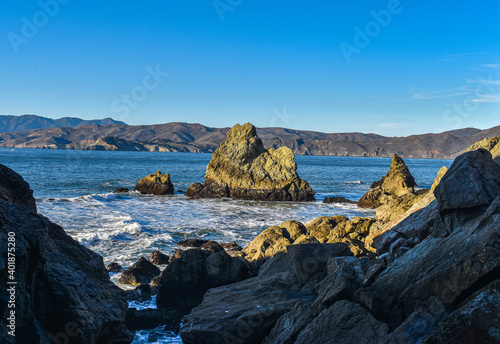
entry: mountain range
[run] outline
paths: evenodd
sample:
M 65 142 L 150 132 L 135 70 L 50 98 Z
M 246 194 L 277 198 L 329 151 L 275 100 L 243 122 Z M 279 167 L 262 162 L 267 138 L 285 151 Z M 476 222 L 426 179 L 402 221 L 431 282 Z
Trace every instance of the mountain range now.
M 198 124 L 177 122 L 164 124 L 132 126 L 109 119 L 94 121 L 95 123 L 85 125 L 83 119 L 78 126 L 67 126 L 26 130 L 0 133 L 0 147 L 9 148 L 42 148 L 65 149 L 179 152 L 213 152 L 224 141 L 227 131 L 231 128 L 213 128 Z M 391 157 L 394 153 L 407 158 L 454 158 L 470 145 L 487 137 L 500 136 L 500 125 L 486 130 L 467 128 L 435 134 L 426 134 L 403 137 L 388 137 L 375 134 L 353 133 L 327 133 L 280 128 L 257 128 L 258 134 L 266 148 L 277 148 L 283 146 L 291 148 L 296 155 L 360 156 L 377 157 Z M 52 120 L 62 124 L 69 119 Z M 114 124 L 107 124 L 98 121 L 108 121 Z
M 39 129 L 63 127 L 75 127 L 93 124 L 101 125 L 120 124 L 126 124 L 123 122 L 114 120 L 110 118 L 91 120 L 84 120 L 80 118 L 70 117 L 65 117 L 58 119 L 54 119 L 33 115 L 12 116 L 0 115 L 0 132 L 14 132 L 33 129 Z

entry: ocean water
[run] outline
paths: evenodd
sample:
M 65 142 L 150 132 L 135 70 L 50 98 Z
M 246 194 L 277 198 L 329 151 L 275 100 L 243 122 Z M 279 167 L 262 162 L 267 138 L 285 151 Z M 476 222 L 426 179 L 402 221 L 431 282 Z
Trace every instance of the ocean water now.
M 357 201 L 368 189 L 372 182 L 380 179 L 389 170 L 391 158 L 318 157 L 310 156 L 297 156 L 296 160 L 300 177 L 308 181 L 316 193 L 317 202 L 299 203 L 280 202 L 274 203 L 226 199 L 188 200 L 183 194 L 193 182 L 203 182 L 206 167 L 212 154 L 128 152 L 65 151 L 61 150 L 0 149 L 0 162 L 22 175 L 34 191 L 39 212 L 64 227 L 67 233 L 84 245 L 103 256 L 105 264 L 116 261 L 126 268 L 142 256 L 148 257 L 151 252 L 157 250 L 170 254 L 175 250 L 177 242 L 189 238 L 202 238 L 225 242 L 235 241 L 243 247 L 264 229 L 288 220 L 297 220 L 305 223 L 321 216 L 343 215 L 348 217 L 359 216 L 374 216 L 374 211 L 358 209 L 355 205 L 337 204 L 322 204 L 322 198 L 329 196 L 340 196 Z M 132 190 L 139 179 L 158 170 L 170 174 L 176 191 L 175 195 L 161 196 L 141 195 L 135 192 L 115 195 L 111 192 L 119 187 L 126 187 Z M 452 160 L 404 159 L 420 188 L 430 187 L 437 172 L 443 166 L 450 167 Z M 156 331 L 144 331 L 137 334 L 135 343 L 180 343 L 180 338 Z M 151 303 L 137 306 L 155 307 Z M 113 275 L 112 280 L 116 281 L 119 276 Z

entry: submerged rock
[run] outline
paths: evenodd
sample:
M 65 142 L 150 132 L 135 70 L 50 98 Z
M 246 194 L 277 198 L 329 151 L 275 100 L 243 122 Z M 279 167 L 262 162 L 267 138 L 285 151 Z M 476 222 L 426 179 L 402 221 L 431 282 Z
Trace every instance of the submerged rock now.
M 198 183 L 192 185 L 186 192 L 186 196 L 193 198 L 212 198 L 227 197 L 267 201 L 315 201 L 314 192 L 305 180 L 300 179 L 291 149 L 284 147 L 266 150 L 253 125 L 247 123 L 242 126 L 237 123 L 227 134 L 227 138 L 213 154 L 205 175 L 206 182 L 202 185 Z
M 73 240 L 62 228 L 36 212 L 35 202 L 28 184 L 16 173 L 0 164 L 0 225 L 0 270 L 0 282 L 3 287 L 0 291 L 1 309 L 0 343 L 47 343 L 52 342 L 91 343 L 130 343 L 133 337 L 124 325 L 127 304 L 124 292 L 111 282 L 101 257 Z M 15 274 L 10 274 L 7 269 L 8 242 L 14 242 L 8 238 L 15 238 Z M 7 307 L 10 294 L 7 288 L 7 281 L 15 281 L 15 309 Z M 15 310 L 15 337 L 8 334 L 7 319 Z
M 111 262 L 106 268 L 108 272 L 116 273 L 120 273 L 123 272 L 123 269 L 121 265 L 115 262 Z
M 130 190 L 127 188 L 119 187 L 121 188 L 119 188 L 112 192 L 115 193 L 128 193 Z
M 142 194 L 165 195 L 170 194 L 174 194 L 174 188 L 170 178 L 170 174 L 162 174 L 159 170 L 156 173 L 148 175 L 139 181 L 134 189 Z
M 142 284 L 149 284 L 154 277 L 160 275 L 160 269 L 150 262 L 143 257 L 141 257 L 138 261 L 124 271 L 121 276 L 118 283 L 123 284 L 139 285 Z
M 323 203 L 344 203 L 351 204 L 355 204 L 358 202 L 350 200 L 343 197 L 326 197 L 323 199 Z
M 358 202 L 358 206 L 362 208 L 376 208 L 392 199 L 403 196 L 410 193 L 414 193 L 414 188 L 416 185 L 415 181 L 408 168 L 400 157 L 395 154 L 392 159 L 390 168 L 387 174 L 379 181 L 372 184 L 371 190 L 364 195 L 362 197 Z

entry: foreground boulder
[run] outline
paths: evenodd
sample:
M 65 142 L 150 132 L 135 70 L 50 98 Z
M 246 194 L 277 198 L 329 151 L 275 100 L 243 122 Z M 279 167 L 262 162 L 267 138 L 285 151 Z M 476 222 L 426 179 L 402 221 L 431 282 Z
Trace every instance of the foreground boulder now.
M 163 195 L 174 194 L 174 188 L 170 178 L 170 174 L 162 174 L 159 170 L 156 173 L 148 175 L 139 181 L 136 186 L 134 190 L 138 191 L 142 194 Z
M 227 134 L 227 138 L 213 154 L 205 175 L 205 184 L 194 184 L 186 191 L 186 196 L 193 198 L 212 198 L 227 197 L 267 201 L 315 201 L 314 192 L 307 182 L 300 179 L 291 149 L 284 147 L 266 150 L 253 125 L 247 123 L 242 126 L 237 123 Z
M 358 202 L 358 206 L 362 208 L 376 208 L 385 203 L 386 203 L 395 198 L 414 193 L 414 188 L 416 185 L 415 181 L 408 168 L 400 157 L 395 154 L 392 159 L 391 165 L 387 174 L 379 181 L 372 183 L 371 190 L 364 195 L 362 197 Z
M 219 252 L 213 253 L 207 250 L 197 249 L 192 249 L 183 253 L 181 257 L 173 260 L 171 262 L 162 273 L 160 277 L 159 289 L 157 297 L 157 304 L 158 308 L 171 308 L 175 309 L 182 315 L 187 314 L 194 307 L 201 303 L 204 295 L 209 289 L 237 282 L 248 278 L 254 275 L 248 262 L 243 259 L 230 257 L 223 249 Z
M 15 309 L 7 307 L 10 295 L 5 287 L 0 290 L 1 314 L 0 339 L 1 343 L 47 343 L 51 342 L 92 343 L 130 343 L 133 338 L 124 325 L 127 304 L 124 292 L 111 282 L 101 257 L 84 247 L 67 235 L 63 229 L 46 218 L 36 213 L 35 203 L 28 186 L 19 176 L 0 164 L 0 175 L 6 175 L 12 178 L 0 179 L 0 183 L 3 197 L 0 201 L 0 240 L 2 244 L 0 248 L 0 283 L 6 287 L 8 281 L 15 281 Z M 7 262 L 7 242 L 13 242 L 7 238 L 15 238 L 15 273 L 9 274 Z M 11 311 L 15 311 L 15 338 L 6 332 L 14 330 L 6 326 L 10 324 L 7 318 L 12 315 Z

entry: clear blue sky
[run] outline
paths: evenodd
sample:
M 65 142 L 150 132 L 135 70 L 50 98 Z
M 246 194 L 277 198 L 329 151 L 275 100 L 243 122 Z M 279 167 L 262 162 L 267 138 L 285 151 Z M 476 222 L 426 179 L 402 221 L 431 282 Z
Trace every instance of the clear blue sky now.
M 369 132 L 397 136 L 441 131 L 468 126 L 483 128 L 500 125 L 500 4 L 499 0 L 469 1 L 392 0 L 388 1 L 285 1 L 242 0 L 80 1 L 58 0 L 27 1 L 5 0 L 0 15 L 0 115 L 34 114 L 55 118 L 73 116 L 88 119 L 110 117 L 132 124 L 148 124 L 178 121 L 195 122 L 218 127 L 249 121 L 259 127 L 276 126 L 332 132 Z

